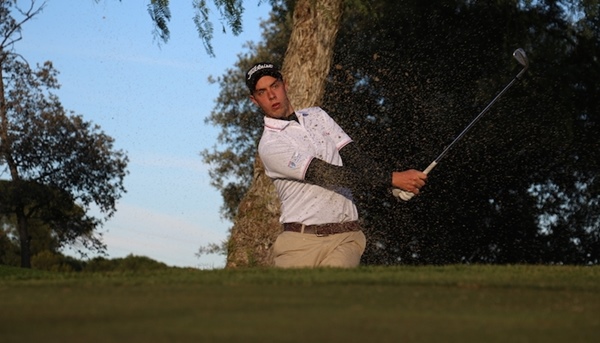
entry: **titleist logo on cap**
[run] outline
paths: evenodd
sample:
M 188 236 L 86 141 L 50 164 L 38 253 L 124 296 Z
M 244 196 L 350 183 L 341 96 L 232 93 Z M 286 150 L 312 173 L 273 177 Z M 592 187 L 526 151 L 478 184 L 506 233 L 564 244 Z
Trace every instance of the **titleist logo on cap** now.
M 252 75 L 258 71 L 266 68 L 273 69 L 274 69 L 274 65 L 272 64 L 258 64 L 248 71 L 247 76 L 248 80 L 252 78 Z

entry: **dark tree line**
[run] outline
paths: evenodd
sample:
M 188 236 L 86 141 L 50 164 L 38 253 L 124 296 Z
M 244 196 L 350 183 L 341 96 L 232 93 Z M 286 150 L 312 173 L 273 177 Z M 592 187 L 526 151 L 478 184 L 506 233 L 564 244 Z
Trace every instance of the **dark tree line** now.
M 379 194 L 361 198 L 372 238 L 367 263 L 597 263 L 600 227 L 598 200 L 599 110 L 597 97 L 600 66 L 597 58 L 599 50 L 598 4 L 571 14 L 557 1 L 545 1 L 529 6 L 511 1 L 447 1 L 378 1 L 373 8 L 377 20 L 360 15 L 348 17 L 339 41 L 339 50 L 324 106 L 331 110 L 370 155 L 386 164 L 398 168 L 425 168 L 441 151 L 522 68 L 509 55 L 520 46 L 530 54 L 531 66 L 522 82 L 514 86 L 434 170 L 422 195 L 407 203 L 397 203 Z M 584 18 L 572 23 L 573 15 Z
M 510 56 L 518 46 L 527 51 L 532 65 L 525 77 L 506 94 L 430 175 L 428 184 L 421 195 L 408 202 L 399 202 L 388 193 L 375 191 L 356 194 L 368 230 L 369 246 L 364 258 L 366 264 L 425 263 L 598 263 L 600 224 L 598 165 L 600 150 L 598 101 L 600 73 L 600 44 L 599 5 L 597 1 L 539 1 L 534 3 L 510 1 L 405 1 L 379 0 L 364 6 L 348 6 L 336 46 L 334 61 L 327 84 L 323 105 L 372 158 L 393 169 L 425 168 L 441 151 L 522 68 Z M 216 164 L 215 175 L 226 200 L 225 212 L 230 218 L 235 212 L 237 204 L 231 196 L 248 184 L 252 175 L 238 172 L 250 169 L 256 141 L 261 133 L 260 115 L 247 103 L 243 81 L 229 78 L 220 80 L 223 90 L 210 122 L 224 127 L 225 151 L 204 152 L 204 159 Z M 263 60 L 270 48 L 277 53 L 272 59 L 280 58 L 282 31 L 266 30 L 265 42 L 251 48 L 229 75 L 239 74 L 258 54 Z M 271 18 L 274 27 L 285 26 L 284 17 Z M 237 179 L 232 184 L 226 181 L 231 175 Z

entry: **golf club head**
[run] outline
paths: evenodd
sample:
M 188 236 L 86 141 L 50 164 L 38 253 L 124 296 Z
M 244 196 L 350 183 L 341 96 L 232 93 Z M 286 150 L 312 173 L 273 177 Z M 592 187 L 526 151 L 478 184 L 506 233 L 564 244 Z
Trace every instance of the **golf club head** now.
M 526 68 L 529 67 L 529 61 L 525 52 L 522 48 L 519 48 L 513 52 L 513 56 L 518 62 L 520 64 Z

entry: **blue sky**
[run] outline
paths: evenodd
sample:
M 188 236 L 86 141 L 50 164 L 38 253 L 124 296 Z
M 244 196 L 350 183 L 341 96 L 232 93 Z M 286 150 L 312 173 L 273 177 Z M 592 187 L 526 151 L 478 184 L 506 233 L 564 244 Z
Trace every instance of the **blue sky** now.
M 64 107 L 99 125 L 104 132 L 115 139 L 115 148 L 124 150 L 130 158 L 129 174 L 125 180 L 127 192 L 117 204 L 117 212 L 101 230 L 110 258 L 124 257 L 130 254 L 146 256 L 172 266 L 210 268 L 224 267 L 225 257 L 217 255 L 194 256 L 200 246 L 225 240 L 231 223 L 220 218 L 219 211 L 222 201 L 218 192 L 209 185 L 208 166 L 203 164 L 199 152 L 215 145 L 219 129 L 205 124 L 204 120 L 214 107 L 219 88 L 207 81 L 209 76 L 220 76 L 236 62 L 238 54 L 245 51 L 244 44 L 249 41 L 260 42 L 260 22 L 268 17 L 269 4 L 246 4 L 243 22 L 243 34 L 222 33 L 218 13 L 214 8 L 211 15 L 215 28 L 213 43 L 216 58 L 208 56 L 194 26 L 192 0 L 171 1 L 171 38 L 167 44 L 157 44 L 152 33 L 153 27 L 147 11 L 148 0 L 103 0 L 96 4 L 94 0 L 61 1 L 48 0 L 44 11 L 23 27 L 22 39 L 14 48 L 33 65 L 50 59 L 59 73 L 60 90 L 55 91 Z

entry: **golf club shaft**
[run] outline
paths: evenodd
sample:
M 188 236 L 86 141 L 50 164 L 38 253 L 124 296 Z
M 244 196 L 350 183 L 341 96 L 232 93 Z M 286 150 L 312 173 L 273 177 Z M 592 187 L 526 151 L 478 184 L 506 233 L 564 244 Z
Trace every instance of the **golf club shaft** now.
M 434 161 L 439 162 L 448 152 L 453 146 L 457 142 L 470 130 L 491 107 L 518 79 L 522 73 L 519 73 L 516 77 L 512 79 L 508 85 L 499 93 L 496 96 L 471 122 L 442 152 Z
M 495 103 L 516 81 L 520 79 L 529 66 L 526 65 L 504 88 L 471 122 L 440 154 L 423 172 L 424 174 L 428 174 L 440 161 L 448 152 L 472 127 L 491 107 Z M 411 199 L 415 194 L 411 192 L 399 189 L 393 189 L 393 195 L 403 200 L 407 201 Z

